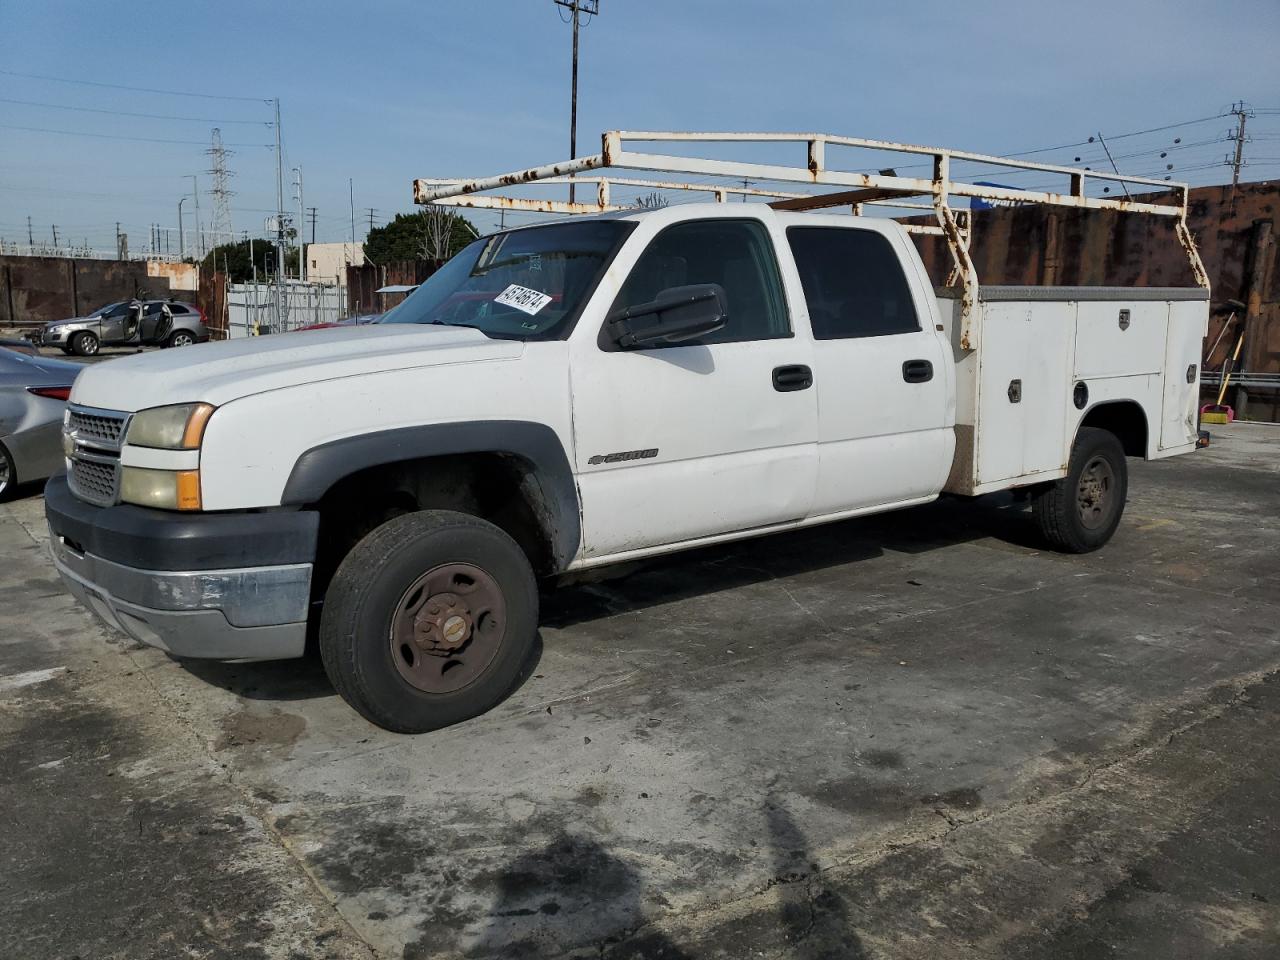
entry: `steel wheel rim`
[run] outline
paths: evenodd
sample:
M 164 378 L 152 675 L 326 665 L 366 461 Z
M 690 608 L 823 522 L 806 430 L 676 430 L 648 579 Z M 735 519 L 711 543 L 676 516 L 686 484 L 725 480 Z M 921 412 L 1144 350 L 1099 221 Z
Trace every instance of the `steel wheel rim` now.
M 97 339 L 90 335 L 83 338 L 82 343 L 82 349 L 86 355 L 95 355 L 98 351 L 99 345 Z
M 502 591 L 492 574 L 470 563 L 452 563 L 438 566 L 420 576 L 405 590 L 393 611 L 389 633 L 390 656 L 402 680 L 424 693 L 441 694 L 457 691 L 477 678 L 495 659 L 506 631 L 506 605 Z
M 1114 498 L 1115 482 L 1115 473 L 1110 463 L 1105 457 L 1095 456 L 1085 466 L 1080 475 L 1077 488 L 1077 506 L 1081 522 L 1085 528 L 1092 530 L 1102 527 L 1109 521 Z

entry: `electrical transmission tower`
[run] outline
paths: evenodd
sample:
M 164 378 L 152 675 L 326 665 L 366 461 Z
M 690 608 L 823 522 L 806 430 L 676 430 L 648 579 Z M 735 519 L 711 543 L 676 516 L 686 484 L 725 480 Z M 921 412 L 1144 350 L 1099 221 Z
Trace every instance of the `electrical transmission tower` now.
M 211 226 L 215 237 L 215 243 L 233 241 L 233 231 L 230 200 L 234 193 L 229 186 L 230 178 L 235 175 L 227 168 L 227 158 L 234 153 L 223 145 L 220 129 L 215 127 L 212 131 L 212 145 L 206 152 L 211 158 L 211 168 L 206 172 L 213 177 L 213 186 L 210 192 L 215 200 Z

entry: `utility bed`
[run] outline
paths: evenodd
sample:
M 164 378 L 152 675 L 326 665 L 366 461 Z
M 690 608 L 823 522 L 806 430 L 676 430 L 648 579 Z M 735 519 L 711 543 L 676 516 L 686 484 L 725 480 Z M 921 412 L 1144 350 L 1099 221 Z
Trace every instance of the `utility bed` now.
M 1082 410 L 1118 399 L 1137 402 L 1149 414 L 1142 449 L 1129 452 L 1153 460 L 1193 450 L 1197 441 L 1198 366 L 1208 315 L 1208 291 L 1202 288 L 979 286 L 974 327 L 982 332 L 982 349 L 962 349 L 957 318 L 962 292 L 946 288 L 939 289 L 939 306 L 956 361 L 956 453 L 945 491 L 973 495 L 1055 479 L 1064 475 L 1070 450 L 1062 442 Z

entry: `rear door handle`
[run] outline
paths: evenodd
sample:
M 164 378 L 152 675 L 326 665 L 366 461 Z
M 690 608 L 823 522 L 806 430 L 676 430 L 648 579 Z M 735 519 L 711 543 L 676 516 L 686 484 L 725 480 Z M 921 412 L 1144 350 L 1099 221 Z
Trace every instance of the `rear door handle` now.
M 814 383 L 811 368 L 805 365 L 796 364 L 780 366 L 773 369 L 772 378 L 774 389 L 780 392 L 787 392 L 808 389 Z
M 904 381 L 908 383 L 923 383 L 931 380 L 933 376 L 933 365 L 929 360 L 917 359 L 903 362 L 902 373 Z

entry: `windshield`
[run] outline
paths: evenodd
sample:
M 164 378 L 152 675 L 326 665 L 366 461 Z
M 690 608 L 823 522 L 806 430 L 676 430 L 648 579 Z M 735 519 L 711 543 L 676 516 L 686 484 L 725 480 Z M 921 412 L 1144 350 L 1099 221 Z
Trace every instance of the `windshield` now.
M 499 338 L 552 339 L 566 331 L 594 288 L 619 243 L 633 225 L 617 220 L 595 220 L 522 229 L 478 239 L 450 260 L 399 305 L 384 316 L 381 323 L 431 323 L 472 327 Z

